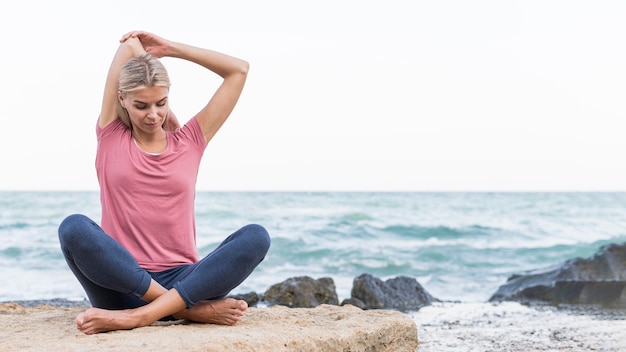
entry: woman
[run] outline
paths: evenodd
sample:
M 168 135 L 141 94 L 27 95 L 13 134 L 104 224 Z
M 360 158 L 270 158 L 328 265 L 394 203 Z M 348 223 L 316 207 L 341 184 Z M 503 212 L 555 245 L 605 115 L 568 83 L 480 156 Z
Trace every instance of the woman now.
M 101 227 L 85 216 L 76 214 L 66 218 L 58 228 L 62 251 L 70 268 L 85 290 L 93 307 L 76 317 L 77 329 L 87 334 L 145 326 L 161 319 L 185 319 L 197 322 L 230 325 L 237 323 L 247 309 L 246 301 L 226 297 L 229 292 L 243 282 L 264 258 L 270 246 L 268 231 L 258 225 L 248 225 L 233 233 L 211 253 L 200 260 L 197 253 L 194 205 L 196 180 L 200 161 L 206 146 L 231 113 L 242 91 L 248 71 L 248 62 L 221 53 L 167 40 L 143 31 L 134 31 L 123 36 L 107 75 L 101 110 L 96 129 L 98 141 L 96 167 L 100 188 L 102 211 Z M 198 64 L 222 77 L 223 81 L 205 107 L 181 127 L 169 108 L 168 97 L 170 83 L 166 70 L 158 59 L 162 57 L 178 58 Z

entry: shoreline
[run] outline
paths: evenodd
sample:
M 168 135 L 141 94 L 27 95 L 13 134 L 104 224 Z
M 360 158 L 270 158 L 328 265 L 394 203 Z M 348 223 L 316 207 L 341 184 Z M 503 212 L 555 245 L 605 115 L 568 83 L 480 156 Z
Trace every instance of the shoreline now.
M 420 340 L 417 352 L 448 351 L 452 352 L 473 351 L 534 351 L 538 350 L 559 351 L 563 350 L 574 351 L 626 351 L 626 310 L 611 309 L 589 306 L 573 306 L 523 305 L 517 302 L 479 303 L 465 303 L 439 302 L 411 314 L 417 324 Z
M 455 302 L 438 302 L 417 311 L 404 313 L 387 310 L 363 310 L 350 306 L 345 307 L 324 305 L 320 308 L 252 307 L 244 327 L 249 329 L 230 338 L 229 343 L 237 342 L 240 350 L 244 350 L 268 351 L 274 349 L 263 338 L 264 333 L 255 329 L 268 329 L 282 336 L 289 336 L 289 331 L 299 324 L 297 336 L 301 343 L 281 346 L 281 351 L 312 350 L 306 348 L 307 337 L 319 344 L 322 339 L 327 339 L 326 350 L 336 348 L 340 350 L 363 339 L 369 339 L 378 332 L 382 321 L 391 317 L 400 319 L 407 318 L 415 323 L 419 343 L 415 352 L 448 351 L 456 352 L 469 351 L 502 351 L 551 350 L 588 351 L 626 351 L 626 310 L 604 308 L 589 306 L 573 306 L 523 305 L 517 302 L 481 303 Z M 55 299 L 6 302 L 0 303 L 0 320 L 5 321 L 8 327 L 2 334 L 1 350 L 38 350 L 61 343 L 71 351 L 76 342 L 77 350 L 90 350 L 90 341 L 105 339 L 112 351 L 121 351 L 131 347 L 135 350 L 155 348 L 153 343 L 143 346 L 133 344 L 136 340 L 167 344 L 173 341 L 195 339 L 195 335 L 204 336 L 194 350 L 188 343 L 184 350 L 211 351 L 205 336 L 219 330 L 219 336 L 224 335 L 224 327 L 199 324 L 175 324 L 155 323 L 152 327 L 88 336 L 78 333 L 73 325 L 74 317 L 89 306 L 87 301 L 78 301 Z M 347 342 L 336 335 L 325 335 L 328 324 L 335 323 L 338 318 L 352 321 L 343 328 L 340 335 L 345 335 L 351 332 L 356 335 Z M 64 337 L 45 335 L 43 331 L 52 330 L 52 326 L 60 327 Z M 37 331 L 30 340 L 19 342 L 25 336 L 15 331 Z M 394 351 L 383 346 L 389 345 L 388 340 L 373 351 Z M 253 333 L 255 342 L 245 348 L 241 345 L 249 342 Z M 327 321 L 328 309 L 334 312 L 333 318 Z M 313 321 L 315 325 L 307 325 L 303 323 Z M 245 326 L 250 323 L 258 326 Z

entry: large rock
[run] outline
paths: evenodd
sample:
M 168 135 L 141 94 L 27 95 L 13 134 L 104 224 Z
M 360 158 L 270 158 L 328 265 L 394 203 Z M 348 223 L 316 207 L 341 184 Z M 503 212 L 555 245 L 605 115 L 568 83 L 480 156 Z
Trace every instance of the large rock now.
M 146 327 L 89 336 L 78 333 L 75 329 L 75 318 L 85 307 L 56 308 L 48 306 L 27 308 L 14 304 L 0 304 L 0 324 L 1 328 L 0 351 L 173 351 L 238 352 L 245 351 L 268 352 L 307 352 L 322 351 L 326 352 L 359 351 L 415 351 L 418 343 L 417 327 L 415 321 L 409 316 L 396 311 L 376 310 L 364 311 L 351 306 L 324 305 L 311 309 L 274 306 L 267 308 L 250 308 L 239 323 L 233 326 L 176 322 L 159 323 Z
M 335 285 L 333 279 L 328 277 L 322 278 L 316 280 L 307 276 L 290 278 L 280 283 L 272 285 L 265 293 L 263 299 L 270 305 L 281 305 L 293 308 L 312 308 L 322 304 L 338 305 L 338 299 Z
M 609 307 L 626 308 L 626 243 L 621 245 L 613 244 L 602 247 L 592 258 L 586 259 L 577 258 L 569 260 L 561 264 L 544 269 L 525 272 L 520 275 L 512 275 L 505 284 L 501 286 L 489 301 L 516 301 L 524 303 L 571 304 L 598 305 Z
M 402 276 L 394 278 L 384 281 L 369 274 L 363 274 L 354 279 L 353 286 L 351 293 L 351 298 L 343 302 L 352 304 L 364 309 L 392 309 L 404 312 L 411 311 L 415 311 L 438 300 L 430 295 L 417 281 L 416 279 Z

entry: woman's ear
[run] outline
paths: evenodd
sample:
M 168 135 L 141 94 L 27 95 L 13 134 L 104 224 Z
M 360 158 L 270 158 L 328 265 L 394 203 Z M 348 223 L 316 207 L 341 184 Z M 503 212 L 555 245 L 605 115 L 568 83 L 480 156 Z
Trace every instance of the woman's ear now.
M 120 103 L 120 105 L 124 108 L 125 108 L 124 97 L 122 93 L 118 91 L 118 99 Z

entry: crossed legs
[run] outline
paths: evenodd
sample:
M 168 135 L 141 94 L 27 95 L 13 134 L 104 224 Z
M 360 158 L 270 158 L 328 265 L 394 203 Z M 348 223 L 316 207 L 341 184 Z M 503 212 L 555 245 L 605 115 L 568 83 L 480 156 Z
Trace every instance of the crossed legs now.
M 94 222 L 82 215 L 72 215 L 65 219 L 59 227 L 59 236 L 63 253 L 70 268 L 84 288 L 93 306 L 76 318 L 77 329 L 87 334 L 145 326 L 167 316 L 203 323 L 230 325 L 237 323 L 247 309 L 247 302 L 224 297 L 244 280 L 264 258 L 269 248 L 270 240 L 266 230 L 258 225 L 249 225 L 232 234 L 216 249 L 197 263 L 179 268 L 166 275 L 172 286 L 167 288 L 153 278 L 151 274 L 159 279 L 160 273 L 150 273 L 140 268 L 130 253 L 109 236 Z

